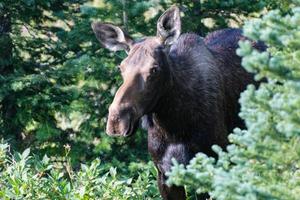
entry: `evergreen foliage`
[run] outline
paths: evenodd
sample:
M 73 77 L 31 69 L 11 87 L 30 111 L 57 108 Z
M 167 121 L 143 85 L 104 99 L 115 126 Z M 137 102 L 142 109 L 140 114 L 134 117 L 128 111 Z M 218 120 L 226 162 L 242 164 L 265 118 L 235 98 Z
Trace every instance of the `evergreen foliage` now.
M 256 73 L 256 79 L 267 79 L 258 89 L 250 85 L 242 95 L 240 101 L 242 107 L 240 115 L 246 122 L 247 130 L 236 129 L 229 139 L 233 144 L 227 147 L 227 152 L 216 146 L 212 147 L 218 155 L 218 161 L 199 152 L 186 168 L 176 163 L 169 175 L 169 184 L 184 185 L 196 193 L 207 192 L 215 199 L 290 199 L 299 199 L 300 185 L 300 139 L 299 135 L 300 125 L 299 119 L 300 99 L 299 90 L 300 42 L 300 2 L 295 1 L 288 11 L 273 10 L 262 18 L 247 22 L 244 27 L 244 34 L 251 39 L 264 41 L 269 47 L 268 52 L 259 52 L 251 48 L 250 41 L 240 42 L 239 55 L 243 57 L 242 64 L 248 71 Z
M 63 145 L 68 144 L 72 147 L 70 154 L 73 162 L 84 161 L 102 153 L 104 159 L 115 153 L 116 158 L 119 145 L 131 146 L 141 138 L 139 135 L 135 140 L 124 142 L 120 140 L 116 141 L 105 136 L 104 129 L 108 106 L 112 100 L 112 96 L 121 79 L 115 66 L 120 62 L 121 58 L 110 54 L 100 47 L 93 34 L 90 25 L 93 19 L 101 17 L 105 20 L 117 21 L 118 17 L 104 7 L 96 7 L 85 1 L 71 1 L 67 2 L 59 1 L 9 1 L 1 3 L 2 12 L 9 22 L 9 31 L 2 38 L 5 43 L 8 36 L 12 42 L 12 54 L 1 59 L 0 96 L 1 105 L 0 110 L 1 114 L 0 127 L 1 135 L 8 139 L 14 147 L 23 150 L 31 145 L 33 151 L 43 154 L 58 155 L 63 155 Z M 141 151 L 141 158 L 145 158 L 145 152 Z M 2 51 L 6 52 L 10 46 L 4 45 L 6 49 Z M 140 148 L 146 150 L 144 146 Z
M 229 13 L 244 14 L 260 10 L 265 3 L 257 2 L 250 7 L 246 7 L 245 3 L 241 4 L 237 1 L 229 4 L 223 3 L 203 1 L 199 7 L 201 1 L 147 1 L 137 0 L 133 1 L 119 0 L 106 1 L 102 0 L 89 1 L 85 0 L 69 1 L 47 1 L 21 0 L 17 1 L 3 0 L 0 4 L 0 52 L 0 86 L 0 133 L 4 138 L 9 140 L 10 144 L 21 151 L 29 147 L 36 153 L 60 156 L 64 155 L 63 146 L 69 144 L 71 148 L 72 163 L 88 160 L 100 155 L 102 159 L 121 158 L 125 160 L 147 159 L 145 140 L 145 134 L 141 133 L 129 140 L 108 138 L 104 133 L 108 106 L 112 100 L 113 95 L 121 81 L 118 71 L 116 67 L 125 55 L 121 52 L 115 55 L 100 47 L 90 27 L 91 22 L 95 20 L 110 22 L 121 25 L 137 38 L 147 35 L 156 35 L 156 20 L 165 9 L 174 4 L 180 5 L 185 14 L 183 18 L 186 31 L 206 32 L 210 28 L 206 28 L 202 20 L 218 13 L 212 30 L 229 25 Z M 195 17 L 194 13 L 202 13 Z M 209 16 L 203 14 L 212 12 Z

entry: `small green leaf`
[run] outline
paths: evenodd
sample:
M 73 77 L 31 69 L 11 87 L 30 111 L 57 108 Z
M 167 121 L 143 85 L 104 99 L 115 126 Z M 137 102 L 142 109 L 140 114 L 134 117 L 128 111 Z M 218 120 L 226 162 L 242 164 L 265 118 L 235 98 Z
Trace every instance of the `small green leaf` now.
M 114 178 L 115 178 L 117 173 L 116 168 L 112 167 L 111 167 L 109 171 L 110 175 Z
M 23 152 L 21 157 L 24 159 L 28 157 L 30 153 L 30 148 L 28 148 L 23 151 L 25 152 Z

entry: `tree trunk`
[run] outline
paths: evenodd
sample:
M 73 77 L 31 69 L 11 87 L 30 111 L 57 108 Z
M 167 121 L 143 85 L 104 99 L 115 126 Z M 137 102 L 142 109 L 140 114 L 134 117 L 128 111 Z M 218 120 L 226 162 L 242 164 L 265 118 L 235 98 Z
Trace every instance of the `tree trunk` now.
M 14 72 L 12 59 L 13 57 L 13 44 L 11 39 L 10 34 L 12 30 L 11 23 L 11 17 L 8 11 L 7 12 L 5 8 L 0 10 L 0 77 L 0 87 L 7 85 L 6 79 L 5 79 L 7 75 L 11 75 Z M 8 139 L 12 139 L 11 143 L 18 141 L 20 141 L 16 143 L 22 144 L 21 130 L 19 126 L 17 126 L 15 122 L 16 120 L 17 107 L 15 93 L 8 93 L 4 92 L 5 96 L 0 98 L 4 98 L 0 101 L 0 117 L 3 119 L 0 119 L 0 134 Z M 0 92 L 2 90 L 6 88 L 0 88 Z
M 123 24 L 125 31 L 128 31 L 128 19 L 126 9 L 126 0 L 122 0 L 122 4 L 123 8 L 122 7 L 123 13 Z
M 201 8 L 201 4 L 200 0 L 192 0 L 193 4 L 193 8 L 192 13 L 194 18 L 197 22 L 198 24 L 196 28 L 195 32 L 202 36 L 204 36 L 205 29 L 204 31 L 203 29 L 204 27 L 202 23 L 201 24 L 202 17 Z
M 193 14 L 196 16 L 201 16 L 201 2 L 198 0 L 192 0 L 192 1 L 194 5 L 193 13 L 194 12 Z
M 1 11 L 0 14 L 0 74 L 3 74 L 1 75 L 8 73 L 12 71 L 12 41 L 9 34 L 11 31 L 11 22 L 10 15 L 4 11 L 3 13 L 3 10 L 0 10 Z

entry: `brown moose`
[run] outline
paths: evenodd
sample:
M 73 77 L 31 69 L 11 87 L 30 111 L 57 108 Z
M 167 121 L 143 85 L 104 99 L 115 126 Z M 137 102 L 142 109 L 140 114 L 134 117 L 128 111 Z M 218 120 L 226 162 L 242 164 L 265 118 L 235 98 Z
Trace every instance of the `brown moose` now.
M 240 93 L 245 89 L 248 84 L 254 83 L 253 76 L 245 71 L 241 66 L 241 60 L 235 53 L 239 40 L 244 38 L 240 29 L 225 29 L 214 32 L 203 38 L 195 34 L 189 33 L 181 35 L 181 26 L 180 13 L 178 7 L 170 7 L 159 19 L 157 25 L 157 36 L 147 37 L 136 42 L 118 27 L 109 23 L 94 22 L 92 26 L 97 38 L 103 46 L 113 51 L 126 50 L 129 55 L 120 63 L 120 68 L 123 79 L 123 83 L 118 90 L 110 107 L 107 125 L 107 134 L 114 136 L 128 136 L 134 133 L 141 118 L 148 131 L 148 149 L 158 170 L 158 183 L 161 195 L 166 200 L 179 200 L 186 199 L 184 188 L 175 186 L 168 187 L 165 183 L 166 178 L 165 172 L 169 171 L 171 166 L 171 159 L 175 158 L 179 163 L 187 164 L 192 157 L 199 151 L 211 156 L 215 156 L 211 148 L 214 143 L 224 148 L 228 143 L 227 136 L 236 127 L 243 127 L 243 121 L 238 117 L 239 107 L 238 101 Z M 265 45 L 253 43 L 256 48 L 263 50 Z M 202 195 L 198 198 L 204 199 L 206 195 Z

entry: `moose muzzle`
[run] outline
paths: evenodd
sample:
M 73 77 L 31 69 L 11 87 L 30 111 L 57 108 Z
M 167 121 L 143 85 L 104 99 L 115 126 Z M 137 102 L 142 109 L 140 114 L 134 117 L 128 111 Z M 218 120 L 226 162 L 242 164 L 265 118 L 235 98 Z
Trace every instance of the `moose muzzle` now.
M 133 109 L 129 107 L 125 108 L 112 108 L 112 105 L 109 110 L 108 120 L 106 130 L 107 134 L 111 136 L 121 136 L 126 137 L 132 135 L 136 127 L 136 124 L 134 118 L 134 113 Z

